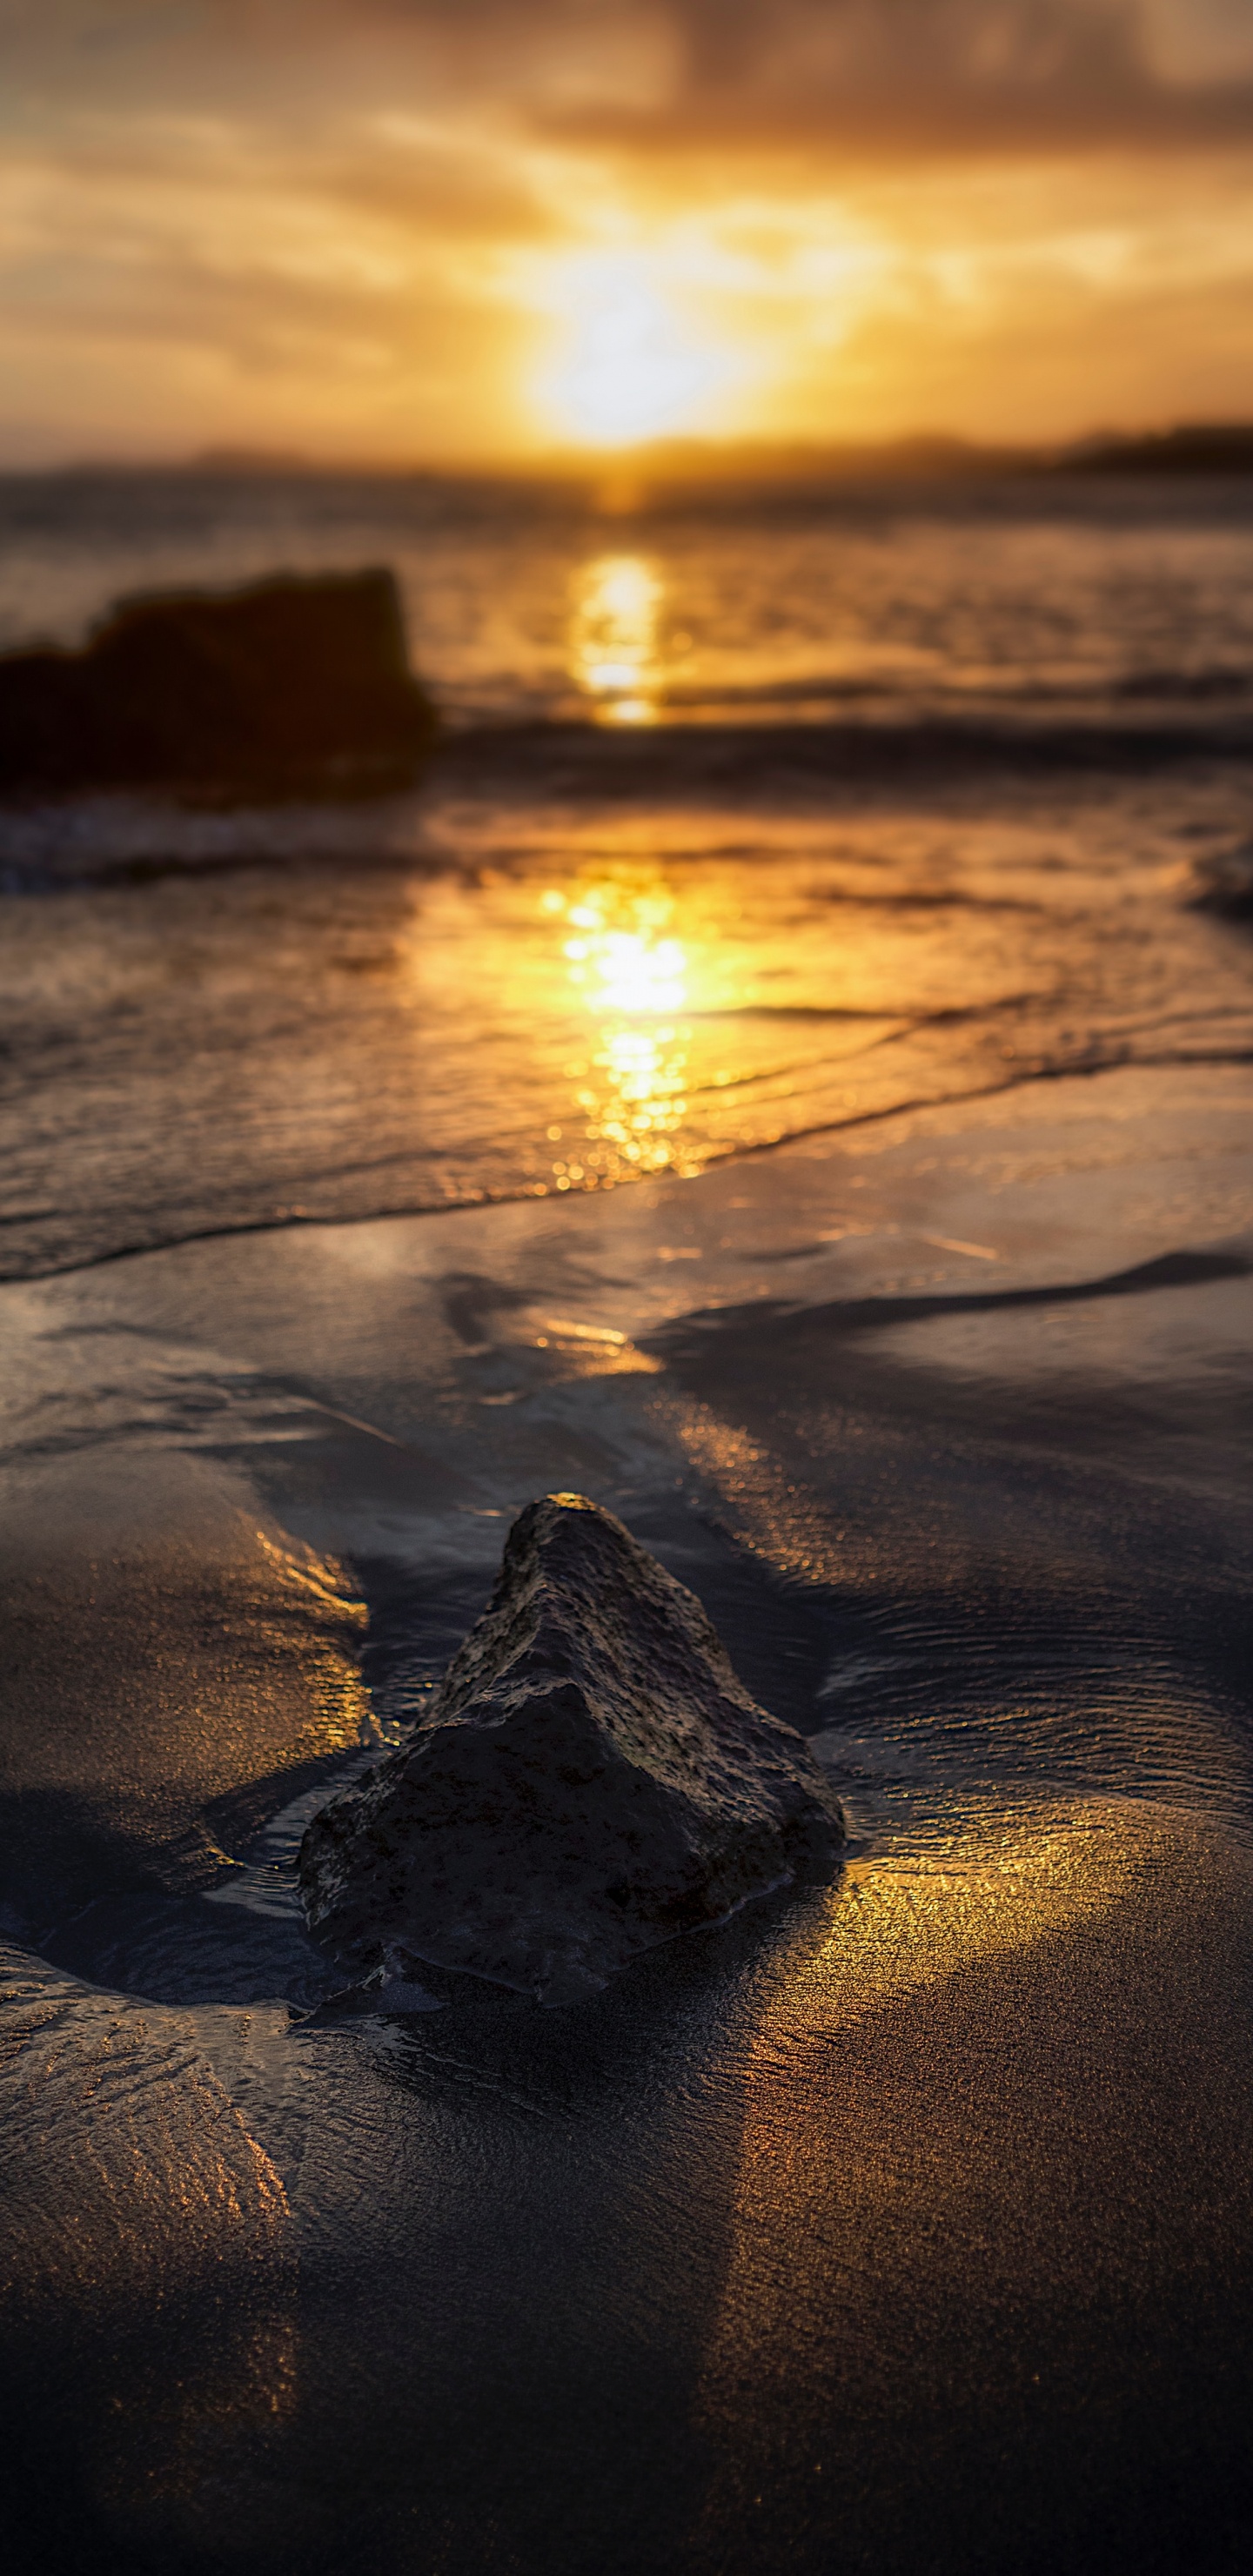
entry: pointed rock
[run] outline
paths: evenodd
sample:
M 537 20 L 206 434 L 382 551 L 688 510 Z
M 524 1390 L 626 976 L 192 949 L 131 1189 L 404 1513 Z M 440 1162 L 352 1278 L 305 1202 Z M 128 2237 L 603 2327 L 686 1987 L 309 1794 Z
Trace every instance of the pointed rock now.
M 362 1970 L 385 1958 L 394 1975 L 433 1962 L 561 2004 L 594 1990 L 642 1950 L 725 1918 L 748 1899 L 791 1882 L 822 1883 L 832 1877 L 845 1828 L 839 1802 L 800 1736 L 751 1701 L 702 1607 L 608 1512 L 577 1495 L 552 1495 L 529 1506 L 512 1527 L 492 1601 L 449 1665 L 432 1713 L 404 1746 L 313 1818 L 300 1849 L 300 1882 L 309 1923 Z

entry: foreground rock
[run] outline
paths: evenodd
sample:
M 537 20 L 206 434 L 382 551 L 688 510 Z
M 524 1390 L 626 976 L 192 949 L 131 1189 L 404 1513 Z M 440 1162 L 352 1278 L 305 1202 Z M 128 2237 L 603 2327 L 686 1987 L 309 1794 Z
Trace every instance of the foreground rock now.
M 449 1665 L 432 1714 L 405 1746 L 313 1819 L 300 1850 L 300 1881 L 308 1918 L 356 1968 L 402 1977 L 426 1963 L 471 1972 L 555 2005 L 594 1991 L 642 1950 L 725 1918 L 745 1901 L 789 1882 L 822 1883 L 832 1876 L 845 1829 L 839 1804 L 800 1736 L 750 1700 L 701 1606 L 606 1512 L 579 1496 L 555 1495 L 530 1505 L 512 1528 L 492 1601 Z
M 305 577 L 279 576 L 224 595 L 190 592 L 133 599 L 114 609 L 82 652 L 40 650 L 0 656 L 0 792 L 67 790 L 124 785 L 222 787 L 269 793 L 355 792 L 399 784 L 411 777 L 437 730 L 434 707 L 409 670 L 399 595 L 388 570 Z

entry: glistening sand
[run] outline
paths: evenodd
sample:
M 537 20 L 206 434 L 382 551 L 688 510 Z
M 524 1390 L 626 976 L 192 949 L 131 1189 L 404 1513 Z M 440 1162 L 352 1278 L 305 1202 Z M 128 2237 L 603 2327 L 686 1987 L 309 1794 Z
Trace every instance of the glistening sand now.
M 1247 1074 L 1121 1073 L 992 1107 L 927 1113 L 866 1139 L 599 1197 L 189 1246 L 6 1292 L 7 1838 L 15 1879 L 5 2018 L 8 2423 L 26 2467 L 9 2503 L 31 2566 L 777 2569 L 1235 2566 L 1247 2528 L 1249 2159 L 1248 1288 L 1234 1256 L 1138 1283 L 1163 1240 L 1195 1247 L 1246 1188 Z M 554 1483 L 596 1492 L 703 1593 L 754 1689 L 824 1738 L 863 1846 L 831 1892 L 662 1954 L 591 2007 L 547 2017 L 507 2002 L 399 2021 L 289 2019 L 318 1983 L 261 1829 L 361 1728 L 347 1564 L 373 1612 L 375 1705 L 404 1715 L 483 1594 L 510 1511 Z M 981 1243 L 996 1263 L 926 1247 L 926 1236 Z M 892 1321 L 905 1259 L 921 1312 Z M 1088 1296 L 1012 1302 L 1050 1277 Z

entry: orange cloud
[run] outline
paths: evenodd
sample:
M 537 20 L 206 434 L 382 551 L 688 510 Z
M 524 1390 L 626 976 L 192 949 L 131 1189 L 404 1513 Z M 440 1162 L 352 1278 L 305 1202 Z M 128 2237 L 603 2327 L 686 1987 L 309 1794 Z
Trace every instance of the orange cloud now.
M 0 457 L 178 450 L 232 439 L 368 457 L 463 456 L 670 427 L 814 437 L 871 436 L 919 426 L 1001 437 L 1055 437 L 1103 421 L 1252 412 L 1253 0 L 606 0 L 57 0 L 9 0 L 0 39 L 5 150 L 0 168 L 0 309 L 9 353 Z

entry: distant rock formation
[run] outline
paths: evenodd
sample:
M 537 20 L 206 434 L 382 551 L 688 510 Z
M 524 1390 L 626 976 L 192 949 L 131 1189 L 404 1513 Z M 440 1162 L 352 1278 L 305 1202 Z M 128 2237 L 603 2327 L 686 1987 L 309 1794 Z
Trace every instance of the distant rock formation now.
M 1246 423 L 1191 423 L 1145 434 L 1098 435 L 1071 446 L 1061 458 L 1062 470 L 1092 474 L 1245 475 L 1253 471 L 1253 425 Z
M 701 1606 L 610 1514 L 578 1495 L 552 1495 L 527 1507 L 511 1530 L 492 1601 L 450 1663 L 431 1715 L 404 1746 L 313 1818 L 300 1849 L 300 1881 L 308 1920 L 354 1968 L 400 1981 L 428 1964 L 467 1972 L 558 2005 L 587 1996 L 639 1953 L 686 1931 L 721 1922 L 746 1900 L 790 1883 L 826 1883 L 846 1834 L 840 1805 L 801 1737 L 750 1700 Z
M 0 792 L 73 790 L 109 786 L 224 788 L 266 794 L 358 793 L 400 785 L 410 779 L 437 731 L 434 705 L 410 672 L 395 578 L 385 568 L 305 577 L 277 576 L 228 593 L 185 592 L 137 597 L 115 606 L 81 653 L 43 648 L 0 656 Z

